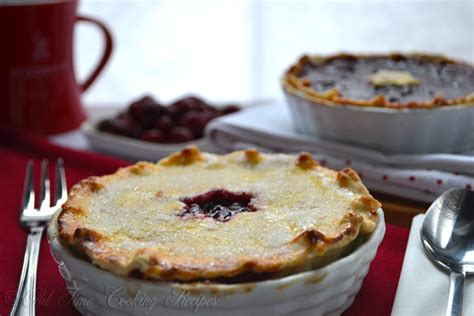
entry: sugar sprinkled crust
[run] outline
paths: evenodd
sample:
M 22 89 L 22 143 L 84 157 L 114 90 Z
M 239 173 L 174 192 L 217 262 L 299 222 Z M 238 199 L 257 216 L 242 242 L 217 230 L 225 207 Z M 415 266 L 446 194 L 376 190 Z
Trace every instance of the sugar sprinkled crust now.
M 111 175 L 85 179 L 71 189 L 68 200 L 58 218 L 59 239 L 78 256 L 118 275 L 165 281 L 189 282 L 198 281 L 233 283 L 274 278 L 319 267 L 338 258 L 351 250 L 357 240 L 372 233 L 378 220 L 376 212 L 381 206 L 369 193 L 355 172 L 348 168 L 338 172 L 321 167 L 309 154 L 292 155 L 260 153 L 256 150 L 238 151 L 224 156 L 202 153 L 194 146 L 165 158 L 156 164 L 143 162 L 121 169 Z M 182 198 L 222 188 L 234 192 L 248 192 L 253 195 L 252 202 L 257 211 L 240 213 L 227 222 L 220 222 L 207 217 L 185 218 L 177 216 L 183 206 Z

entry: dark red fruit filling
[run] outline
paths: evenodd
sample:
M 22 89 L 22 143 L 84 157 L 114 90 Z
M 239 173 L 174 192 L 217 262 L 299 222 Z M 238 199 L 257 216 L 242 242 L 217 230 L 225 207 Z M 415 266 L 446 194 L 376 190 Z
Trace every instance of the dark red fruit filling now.
M 206 217 L 210 217 L 218 221 L 227 222 L 234 216 L 239 213 L 246 212 L 254 212 L 258 209 L 250 202 L 255 195 L 245 192 L 232 192 L 222 189 L 214 190 L 192 197 L 181 198 L 181 201 L 186 204 L 177 216 L 185 218 L 192 218 L 197 217 L 201 218 Z

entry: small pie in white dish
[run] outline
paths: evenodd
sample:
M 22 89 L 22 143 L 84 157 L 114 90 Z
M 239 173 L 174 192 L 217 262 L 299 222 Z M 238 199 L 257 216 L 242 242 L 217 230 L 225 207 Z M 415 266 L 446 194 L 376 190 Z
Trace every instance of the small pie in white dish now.
M 266 154 L 251 149 L 223 155 L 203 153 L 191 146 L 154 164 L 142 162 L 119 170 L 111 175 L 85 179 L 71 189 L 68 201 L 52 221 L 49 233 L 53 253 L 68 283 L 80 283 L 82 296 L 93 298 L 95 309 L 86 313 L 96 314 L 109 308 L 118 314 L 138 314 L 141 309 L 111 308 L 106 302 L 110 287 L 124 287 L 131 293 L 141 292 L 164 299 L 156 310 L 179 314 L 185 312 L 182 306 L 175 309 L 166 306 L 166 298 L 179 289 L 194 297 L 217 296 L 215 308 L 206 310 L 205 314 L 236 314 L 248 312 L 273 312 L 279 308 L 284 315 L 303 308 L 318 314 L 341 312 L 350 305 L 359 289 L 385 231 L 380 203 L 371 196 L 354 171 L 349 168 L 338 172 L 322 167 L 306 152 L 298 155 Z

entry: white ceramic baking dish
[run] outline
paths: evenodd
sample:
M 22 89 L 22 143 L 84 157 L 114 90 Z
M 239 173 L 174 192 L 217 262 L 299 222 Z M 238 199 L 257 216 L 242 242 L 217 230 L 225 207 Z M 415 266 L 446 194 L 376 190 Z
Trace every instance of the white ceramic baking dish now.
M 321 98 L 310 96 L 298 90 L 283 79 L 282 83 L 284 92 L 292 117 L 295 128 L 298 132 L 328 140 L 358 145 L 377 150 L 386 154 L 456 153 L 465 151 L 474 148 L 474 104 L 453 105 L 423 109 L 398 109 L 340 104 Z
M 383 211 L 379 208 L 378 213 L 380 219 L 375 230 L 368 239 L 349 255 L 319 269 L 292 275 L 279 279 L 249 283 L 228 285 L 224 284 L 207 284 L 203 283 L 185 284 L 166 282 L 157 282 L 119 277 L 92 264 L 76 257 L 60 243 L 57 234 L 57 213 L 47 231 L 52 254 L 59 266 L 60 272 L 66 282 L 69 291 L 73 297 L 73 302 L 78 310 L 86 315 L 258 315 L 339 315 L 352 304 L 355 296 L 359 291 L 373 259 L 385 233 L 385 225 Z

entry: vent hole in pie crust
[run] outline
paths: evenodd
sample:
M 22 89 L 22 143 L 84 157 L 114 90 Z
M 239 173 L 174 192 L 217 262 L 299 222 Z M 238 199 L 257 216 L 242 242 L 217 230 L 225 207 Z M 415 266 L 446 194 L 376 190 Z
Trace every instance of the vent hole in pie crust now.
M 185 197 L 180 199 L 185 205 L 177 215 L 178 216 L 184 218 L 200 218 L 209 217 L 217 221 L 226 222 L 233 218 L 236 214 L 244 212 L 253 212 L 257 211 L 256 207 L 250 202 L 255 195 L 247 192 L 233 192 L 222 189 L 217 189 L 198 195 L 191 197 Z

